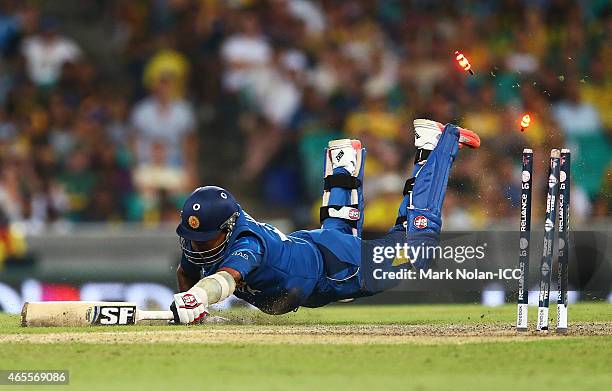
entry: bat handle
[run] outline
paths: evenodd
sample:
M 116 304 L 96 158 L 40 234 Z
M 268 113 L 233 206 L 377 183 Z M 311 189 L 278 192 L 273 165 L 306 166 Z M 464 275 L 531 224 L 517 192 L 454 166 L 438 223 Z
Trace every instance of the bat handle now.
M 139 311 L 139 317 L 138 315 L 139 320 L 173 320 L 174 318 L 172 311 L 146 311 L 142 310 L 144 311 Z

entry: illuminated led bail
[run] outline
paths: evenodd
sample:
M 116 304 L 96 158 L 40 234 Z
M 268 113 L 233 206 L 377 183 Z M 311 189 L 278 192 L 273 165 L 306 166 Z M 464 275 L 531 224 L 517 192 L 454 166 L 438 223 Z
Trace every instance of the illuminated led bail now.
M 471 66 L 468 60 L 463 54 L 458 51 L 455 51 L 456 59 L 458 63 L 464 70 L 469 72 L 472 76 L 475 73 L 471 70 Z
M 521 132 L 525 131 L 530 125 L 531 119 L 529 114 L 525 114 L 522 118 L 520 123 L 521 127 Z

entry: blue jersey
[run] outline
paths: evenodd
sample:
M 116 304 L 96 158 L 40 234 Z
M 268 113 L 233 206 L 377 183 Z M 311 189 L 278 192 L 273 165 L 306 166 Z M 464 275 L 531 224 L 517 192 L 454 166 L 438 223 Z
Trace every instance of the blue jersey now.
M 271 225 L 258 222 L 241 209 L 222 261 L 208 268 L 201 269 L 190 263 L 183 257 L 181 264 L 186 273 L 197 278 L 200 273 L 206 276 L 210 275 L 225 267 L 238 271 L 243 279 L 233 294 L 268 313 L 277 314 L 285 313 L 295 309 L 301 305 L 307 305 L 311 296 L 324 277 L 324 264 L 322 254 L 316 244 L 302 231 L 286 235 Z

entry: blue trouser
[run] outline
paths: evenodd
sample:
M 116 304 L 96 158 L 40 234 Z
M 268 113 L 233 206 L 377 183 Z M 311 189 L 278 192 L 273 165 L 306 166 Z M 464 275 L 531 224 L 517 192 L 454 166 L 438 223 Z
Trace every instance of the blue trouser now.
M 425 164 L 416 164 L 413 170 L 414 183 L 411 191 L 407 191 L 399 208 L 396 223 L 383 237 L 372 240 L 361 240 L 361 226 L 358 227 L 358 236 L 352 235 L 352 225 L 344 219 L 329 217 L 323 222 L 321 229 L 306 232 L 321 251 L 325 268 L 325 276 L 304 305 L 315 307 L 346 298 L 368 296 L 391 288 L 397 284 L 399 280 L 380 280 L 373 278 L 373 270 L 395 271 L 411 267 L 428 268 L 430 259 L 420 256 L 408 262 L 396 262 L 395 257 L 379 262 L 374 262 L 373 255 L 375 248 L 390 247 L 406 244 L 411 247 L 422 246 L 434 246 L 438 244 L 441 225 L 441 212 L 451 167 L 458 151 L 459 129 L 453 125 L 447 125 L 436 147 L 430 154 Z M 332 188 L 329 203 L 335 205 L 350 205 L 350 190 L 342 188 Z M 359 209 L 363 220 L 363 204 L 360 199 Z M 334 174 L 342 172 L 343 169 L 337 169 Z

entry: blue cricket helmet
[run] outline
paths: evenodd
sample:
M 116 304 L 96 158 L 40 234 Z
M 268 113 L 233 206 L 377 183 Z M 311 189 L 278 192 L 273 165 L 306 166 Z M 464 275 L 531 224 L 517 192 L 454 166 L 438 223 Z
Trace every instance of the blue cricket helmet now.
M 185 202 L 181 211 L 181 221 L 177 228 L 176 232 L 180 238 L 181 247 L 187 260 L 199 266 L 208 266 L 220 261 L 224 250 L 227 245 L 239 214 L 239 206 L 233 196 L 225 189 L 215 186 L 207 186 L 199 188 L 192 192 Z M 190 241 L 204 242 L 215 238 L 224 232 L 226 236 L 221 244 L 211 249 L 204 251 L 193 251 Z

